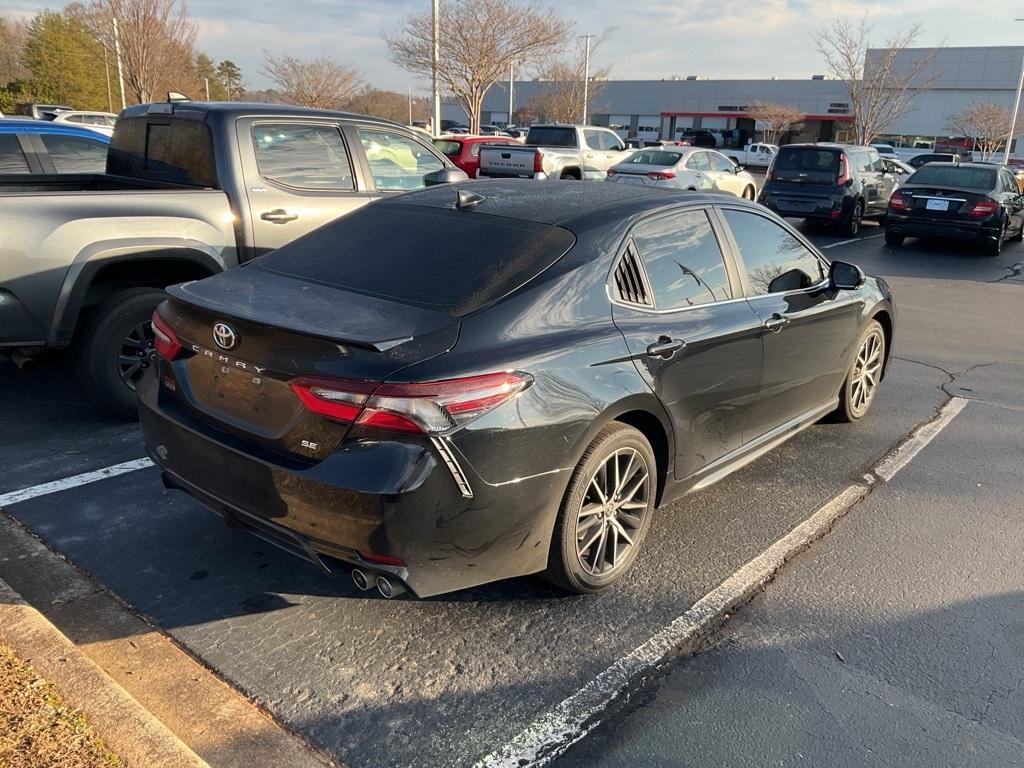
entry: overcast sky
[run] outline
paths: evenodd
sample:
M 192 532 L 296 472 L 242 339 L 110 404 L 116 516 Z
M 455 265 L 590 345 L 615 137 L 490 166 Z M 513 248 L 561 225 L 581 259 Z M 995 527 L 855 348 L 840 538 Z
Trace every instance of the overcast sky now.
M 1013 23 L 1015 16 L 1024 16 L 1024 7 L 1019 0 L 883 0 L 678 0 L 674 2 L 633 2 L 629 0 L 561 0 L 551 4 L 576 23 L 577 34 L 609 32 L 595 59 L 596 65 L 610 65 L 613 79 L 657 79 L 694 74 L 715 78 L 808 77 L 824 70 L 809 34 L 842 15 L 857 19 L 867 11 L 875 27 L 875 44 L 883 43 L 889 29 L 903 29 L 918 21 L 925 27 L 920 46 L 1024 45 L 1024 22 Z M 410 84 L 420 92 L 429 89 L 389 62 L 381 33 L 392 31 L 404 15 L 431 5 L 425 0 L 191 0 L 187 8 L 199 25 L 198 47 L 216 60 L 230 58 L 242 68 L 247 87 L 264 88 L 269 81 L 259 72 L 263 49 L 303 57 L 326 54 L 357 67 L 371 84 L 404 92 Z M 59 8 L 63 3 L 43 0 L 0 0 L 0 12 L 28 16 L 44 7 Z

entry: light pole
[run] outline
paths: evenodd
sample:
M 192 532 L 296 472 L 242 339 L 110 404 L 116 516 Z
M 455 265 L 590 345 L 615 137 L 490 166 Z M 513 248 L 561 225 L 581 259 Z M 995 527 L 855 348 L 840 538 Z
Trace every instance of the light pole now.
M 587 125 L 587 116 L 589 96 L 589 66 L 590 60 L 591 40 L 595 35 L 588 34 L 582 37 L 585 41 L 585 61 L 583 103 L 582 110 L 582 119 L 581 124 Z
M 514 62 L 510 62 L 509 87 L 509 101 L 508 116 L 506 122 L 506 127 L 512 124 L 514 107 Z
M 1022 90 L 1024 87 L 1024 57 L 1022 57 L 1021 71 L 1019 79 L 1011 121 L 1010 131 L 1006 143 L 1006 148 L 1004 158 L 1004 165 L 1008 165 L 1011 154 L 1011 147 L 1016 129 L 1017 116 L 1020 106 Z M 1015 21 L 1024 21 L 1024 18 L 1016 18 Z
M 440 100 L 440 88 L 438 79 L 440 44 L 440 15 L 439 0 L 433 0 L 433 41 L 432 74 L 433 113 L 432 122 L 432 131 L 435 136 L 440 134 L 441 111 Z
M 123 68 L 121 53 L 118 21 L 115 16 L 112 21 L 113 25 L 113 31 L 118 78 L 122 111 L 126 106 L 124 87 Z

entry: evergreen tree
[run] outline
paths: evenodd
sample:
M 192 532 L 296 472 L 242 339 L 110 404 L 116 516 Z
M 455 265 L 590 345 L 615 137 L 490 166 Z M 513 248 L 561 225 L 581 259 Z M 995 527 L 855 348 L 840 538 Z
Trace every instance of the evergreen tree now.
M 202 90 L 198 93 L 197 98 L 206 99 L 206 84 L 208 83 L 210 101 L 221 101 L 228 100 L 228 92 L 219 72 L 212 59 L 202 52 L 197 54 L 195 63 L 196 75 Z
M 103 48 L 80 22 L 63 13 L 45 10 L 37 14 L 29 24 L 24 56 L 24 61 L 30 73 L 30 89 L 37 99 L 69 104 L 77 109 L 107 110 L 108 104 Z
M 230 60 L 223 60 L 217 68 L 217 72 L 224 87 L 229 100 L 240 98 L 243 92 L 242 74 L 240 68 Z

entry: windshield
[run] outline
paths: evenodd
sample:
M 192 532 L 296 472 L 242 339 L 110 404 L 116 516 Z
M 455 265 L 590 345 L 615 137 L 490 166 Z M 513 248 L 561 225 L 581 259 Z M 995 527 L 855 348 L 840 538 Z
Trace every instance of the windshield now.
M 638 152 L 633 155 L 625 162 L 630 164 L 664 166 L 672 166 L 678 163 L 682 156 L 680 153 L 661 150 L 647 150 Z
M 994 189 L 996 178 L 995 169 L 971 168 L 955 166 L 931 165 L 925 165 L 915 172 L 906 183 L 959 187 L 986 190 Z
M 564 147 L 577 147 L 576 129 L 571 127 L 536 127 L 530 129 L 527 138 L 526 144 L 533 146 Z

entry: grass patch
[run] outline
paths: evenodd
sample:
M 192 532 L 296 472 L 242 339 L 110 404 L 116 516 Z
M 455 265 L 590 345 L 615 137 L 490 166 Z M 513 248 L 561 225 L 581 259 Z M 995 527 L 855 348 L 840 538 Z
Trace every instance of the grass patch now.
M 10 648 L 0 643 L 0 768 L 116 768 L 122 765 L 119 759 L 107 749 L 80 712 L 65 705 L 55 687 L 40 677 L 31 666 L 14 655 Z

